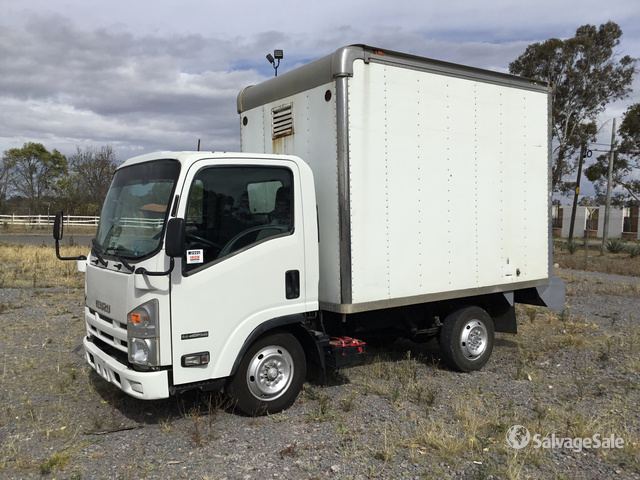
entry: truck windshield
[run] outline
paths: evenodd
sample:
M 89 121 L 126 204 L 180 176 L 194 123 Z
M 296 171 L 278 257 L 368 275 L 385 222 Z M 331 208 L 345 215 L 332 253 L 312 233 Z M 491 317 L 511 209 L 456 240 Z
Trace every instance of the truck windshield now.
M 180 167 L 179 162 L 172 160 L 159 160 L 132 165 L 116 171 L 102 209 L 98 230 L 94 246 L 100 254 L 116 256 L 134 260 L 150 255 L 159 249 L 170 202 Z

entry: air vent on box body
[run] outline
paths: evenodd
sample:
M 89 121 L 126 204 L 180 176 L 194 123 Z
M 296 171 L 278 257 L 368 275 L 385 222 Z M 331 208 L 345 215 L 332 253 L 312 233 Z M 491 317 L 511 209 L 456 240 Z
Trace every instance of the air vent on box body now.
M 293 123 L 292 104 L 287 104 L 276 107 L 272 109 L 272 138 L 274 139 L 294 134 L 293 133 Z

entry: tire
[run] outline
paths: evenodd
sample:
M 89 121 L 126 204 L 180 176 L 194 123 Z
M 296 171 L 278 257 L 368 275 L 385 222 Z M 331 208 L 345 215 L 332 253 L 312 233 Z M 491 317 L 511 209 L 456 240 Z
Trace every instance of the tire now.
M 255 416 L 276 413 L 286 409 L 292 405 L 300 392 L 306 376 L 306 360 L 304 352 L 300 343 L 294 336 L 288 333 L 275 333 L 260 338 L 246 351 L 237 371 L 227 386 L 226 392 L 231 401 L 233 406 L 246 415 Z
M 476 306 L 470 306 L 458 310 L 450 314 L 445 318 L 439 337 L 441 353 L 444 361 L 450 368 L 463 372 L 468 372 L 481 369 L 489 360 L 494 346 L 494 322 L 485 310 Z

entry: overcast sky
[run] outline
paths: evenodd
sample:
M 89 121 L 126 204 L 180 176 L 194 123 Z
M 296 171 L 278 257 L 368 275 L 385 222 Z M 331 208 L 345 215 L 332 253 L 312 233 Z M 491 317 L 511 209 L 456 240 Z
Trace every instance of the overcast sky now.
M 78 146 L 114 145 L 120 161 L 133 154 L 162 149 L 194 149 L 200 137 L 204 149 L 229 150 L 239 149 L 239 129 L 234 97 L 241 88 L 270 77 L 273 73 L 263 55 L 277 47 L 286 50 L 280 72 L 324 55 L 345 44 L 360 43 L 501 71 L 531 43 L 553 37 L 571 37 L 579 25 L 614 20 L 625 32 L 618 53 L 640 57 L 640 2 L 636 0 L 588 0 L 519 2 L 502 0 L 468 1 L 363 1 L 244 1 L 228 2 L 197 0 L 109 0 L 0 0 L 0 152 L 33 140 L 70 154 Z M 636 78 L 633 96 L 609 108 L 600 121 L 620 116 L 629 103 L 640 101 L 640 78 Z M 603 140 L 610 135 L 610 122 L 602 128 Z

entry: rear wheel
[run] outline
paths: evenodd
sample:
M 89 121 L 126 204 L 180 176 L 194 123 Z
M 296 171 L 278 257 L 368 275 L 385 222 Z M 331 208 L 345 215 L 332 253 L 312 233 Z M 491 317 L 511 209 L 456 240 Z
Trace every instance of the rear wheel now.
M 476 306 L 469 306 L 453 312 L 446 317 L 440 333 L 440 346 L 442 355 L 447 365 L 456 370 L 466 372 L 478 370 L 484 366 L 490 358 L 494 343 L 494 324 L 492 319 L 484 309 Z
M 280 412 L 293 404 L 301 389 L 306 375 L 306 363 L 304 351 L 298 340 L 292 335 L 288 333 L 276 333 L 258 339 L 246 352 L 236 373 L 227 387 L 227 393 L 238 409 L 248 415 L 261 415 Z

